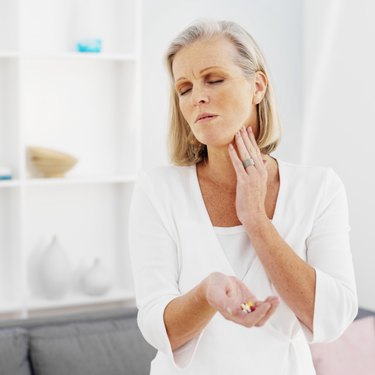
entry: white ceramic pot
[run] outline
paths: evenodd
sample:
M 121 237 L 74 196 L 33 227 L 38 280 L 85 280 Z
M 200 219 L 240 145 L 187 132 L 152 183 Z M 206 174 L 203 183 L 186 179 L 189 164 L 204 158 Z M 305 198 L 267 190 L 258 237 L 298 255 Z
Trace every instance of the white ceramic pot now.
M 52 239 L 49 245 L 43 255 L 40 264 L 40 278 L 42 291 L 47 298 L 54 299 L 62 298 L 66 294 L 70 287 L 72 280 L 72 271 L 68 257 L 60 245 L 56 235 Z
M 112 278 L 107 268 L 103 266 L 99 258 L 95 258 L 91 267 L 83 274 L 81 282 L 84 293 L 93 296 L 97 296 L 106 294 L 112 285 Z

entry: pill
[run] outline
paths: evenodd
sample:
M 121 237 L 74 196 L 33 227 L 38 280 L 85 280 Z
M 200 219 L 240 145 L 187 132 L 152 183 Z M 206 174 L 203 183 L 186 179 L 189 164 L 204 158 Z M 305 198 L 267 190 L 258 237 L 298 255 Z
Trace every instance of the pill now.
M 242 311 L 246 313 L 249 313 L 256 310 L 256 308 L 250 299 L 247 303 L 242 303 L 241 306 Z
M 247 305 L 250 309 L 251 311 L 255 311 L 256 309 L 256 308 L 250 299 L 247 303 Z

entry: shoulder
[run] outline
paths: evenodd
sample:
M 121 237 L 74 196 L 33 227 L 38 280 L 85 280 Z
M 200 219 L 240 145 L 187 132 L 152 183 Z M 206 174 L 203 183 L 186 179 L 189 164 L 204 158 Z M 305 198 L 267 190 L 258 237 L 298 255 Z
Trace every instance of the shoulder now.
M 332 167 L 285 162 L 278 159 L 280 178 L 280 187 L 284 192 L 284 196 L 288 203 L 288 211 L 293 217 L 297 217 L 300 212 L 306 220 L 306 217 L 314 218 L 320 216 L 332 202 L 338 202 L 336 208 L 340 209 L 346 205 L 346 193 L 344 185 L 341 179 Z
M 343 188 L 343 182 L 339 176 L 332 167 L 323 166 L 306 164 L 301 164 L 293 163 L 277 159 L 281 178 L 282 178 L 283 173 L 286 180 L 286 183 L 301 186 L 308 190 L 315 190 L 320 187 L 321 188 L 333 190 Z
M 281 186 L 288 192 L 289 204 L 293 201 L 299 207 L 306 206 L 310 206 L 313 213 L 313 207 L 325 207 L 337 198 L 339 201 L 346 202 L 346 190 L 343 182 L 335 170 L 331 167 L 315 165 L 301 164 L 292 163 L 278 160 L 279 164 L 280 182 Z

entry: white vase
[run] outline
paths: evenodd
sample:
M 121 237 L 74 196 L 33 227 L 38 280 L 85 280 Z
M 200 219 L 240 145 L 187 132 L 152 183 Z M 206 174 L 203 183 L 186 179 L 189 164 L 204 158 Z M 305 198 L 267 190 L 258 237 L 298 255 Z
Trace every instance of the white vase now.
M 44 294 L 47 298 L 54 299 L 62 298 L 66 294 L 70 287 L 72 280 L 72 271 L 68 257 L 60 245 L 56 235 L 52 239 L 49 245 L 43 255 L 40 264 L 40 278 L 42 290 Z
M 91 267 L 83 274 L 81 282 L 84 293 L 93 296 L 105 295 L 111 287 L 112 283 L 112 278 L 108 270 L 102 264 L 99 258 L 95 258 Z

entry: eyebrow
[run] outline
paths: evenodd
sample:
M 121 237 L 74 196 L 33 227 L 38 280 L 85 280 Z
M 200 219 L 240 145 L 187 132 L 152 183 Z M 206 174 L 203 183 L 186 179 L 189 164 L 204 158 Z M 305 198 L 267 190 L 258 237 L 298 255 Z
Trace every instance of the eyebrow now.
M 211 67 L 207 67 L 203 69 L 198 73 L 201 74 L 206 71 L 212 69 L 220 69 L 222 70 L 223 68 L 219 66 L 209 66 Z M 185 77 L 181 77 L 174 82 L 176 83 L 184 79 L 186 79 Z

